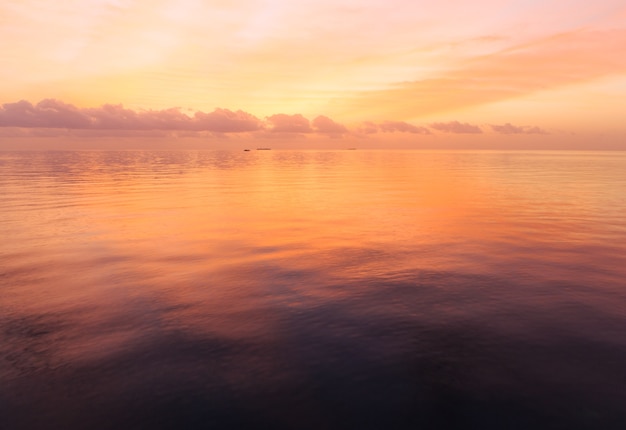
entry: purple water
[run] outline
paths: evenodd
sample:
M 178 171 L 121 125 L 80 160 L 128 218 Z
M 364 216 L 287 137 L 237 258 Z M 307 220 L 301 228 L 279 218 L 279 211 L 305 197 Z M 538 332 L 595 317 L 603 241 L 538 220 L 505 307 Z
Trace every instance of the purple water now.
M 489 429 L 626 429 L 626 152 L 352 151 L 0 152 L 0 429 L 158 429 L 213 428 L 330 429 L 468 428 Z

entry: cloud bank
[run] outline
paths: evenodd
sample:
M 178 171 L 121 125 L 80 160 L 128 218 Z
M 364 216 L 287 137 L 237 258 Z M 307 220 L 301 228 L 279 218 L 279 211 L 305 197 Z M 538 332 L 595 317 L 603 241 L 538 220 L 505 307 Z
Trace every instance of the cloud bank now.
M 477 134 L 484 133 L 480 127 L 466 123 L 461 123 L 457 121 L 452 121 L 444 123 L 441 122 L 437 122 L 430 124 L 430 127 L 436 130 L 448 133 L 469 134 Z
M 278 113 L 261 119 L 245 111 L 217 108 L 211 112 L 198 111 L 188 114 L 177 108 L 158 110 L 133 110 L 119 105 L 107 104 L 94 108 L 82 108 L 54 99 L 45 99 L 36 104 L 24 100 L 0 105 L 0 127 L 4 130 L 1 134 L 8 137 L 33 136 L 59 136 L 70 132 L 74 135 L 104 136 L 135 135 L 139 133 L 146 136 L 174 134 L 178 136 L 198 136 L 251 133 L 258 137 L 267 137 L 319 135 L 334 137 L 351 136 L 362 137 L 377 134 L 429 135 L 434 132 L 466 134 L 482 134 L 483 130 L 479 126 L 457 121 L 435 122 L 423 127 L 402 121 L 364 121 L 350 128 L 324 115 L 317 116 L 312 121 L 301 114 Z M 489 126 L 494 133 L 511 135 L 518 134 L 548 134 L 545 130 L 535 126 L 516 126 L 510 123 Z
M 502 125 L 490 125 L 493 131 L 503 134 L 548 134 L 548 132 L 536 126 L 515 126 L 509 123 Z
M 147 110 L 137 111 L 118 105 L 107 104 L 97 108 L 81 108 L 53 99 L 46 99 L 34 105 L 24 100 L 14 103 L 6 103 L 0 106 L 0 127 L 53 128 L 103 130 L 165 130 L 208 131 L 220 133 L 243 132 L 255 131 L 264 128 L 261 120 L 250 114 L 239 110 L 234 112 L 227 109 L 216 109 L 211 113 L 196 112 L 192 118 L 176 108 L 161 110 Z
M 394 133 L 427 134 L 431 134 L 430 130 L 425 127 L 416 126 L 412 124 L 402 121 L 385 121 L 376 123 L 371 121 L 365 121 L 358 127 L 357 131 L 364 134 L 387 133 Z
M 268 117 L 267 120 L 269 124 L 269 131 L 276 133 L 313 133 L 309 120 L 300 114 L 290 115 L 280 113 L 282 114 L 276 114 Z

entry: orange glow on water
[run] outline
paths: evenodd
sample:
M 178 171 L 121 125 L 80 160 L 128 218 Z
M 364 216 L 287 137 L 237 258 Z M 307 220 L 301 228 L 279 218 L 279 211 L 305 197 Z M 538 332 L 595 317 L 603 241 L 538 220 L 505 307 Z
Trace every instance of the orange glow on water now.
M 34 427 L 44 421 L 60 428 L 94 428 L 93 399 L 107 405 L 106 428 L 119 428 L 131 421 L 149 422 L 170 412 L 198 420 L 228 416 L 229 408 L 244 400 L 263 412 L 262 416 L 273 423 L 295 423 L 318 414 L 318 376 L 349 393 L 350 416 L 389 416 L 389 410 L 412 418 L 414 397 L 400 390 L 388 405 L 365 408 L 360 389 L 401 384 L 442 393 L 457 390 L 441 384 L 456 375 L 446 359 L 483 382 L 487 374 L 507 396 L 522 391 L 551 405 L 551 393 L 544 398 L 538 384 L 573 393 L 575 399 L 609 413 L 623 409 L 607 394 L 624 391 L 614 377 L 623 349 L 624 209 L 625 157 L 607 153 L 423 151 L 163 151 L 93 152 L 1 153 L 0 182 L 5 205 L 0 226 L 1 333 L 0 353 L 6 360 L 0 370 L 8 404 L 28 406 L 9 408 L 9 422 Z M 588 379 L 583 391 L 572 391 L 569 373 L 554 372 L 575 351 L 591 351 L 573 364 Z M 177 402 L 201 398 L 199 409 L 188 410 Z M 418 411 L 440 416 L 429 398 Z M 607 367 L 597 367 L 597 354 L 606 354 Z M 139 397 L 147 412 L 124 399 Z M 342 419 L 331 411 L 322 415 L 333 422 Z M 415 381 L 415 367 L 430 379 Z M 293 400 L 289 414 L 278 406 Z M 526 378 L 510 377 L 511 366 Z M 467 381 L 462 389 L 483 390 Z

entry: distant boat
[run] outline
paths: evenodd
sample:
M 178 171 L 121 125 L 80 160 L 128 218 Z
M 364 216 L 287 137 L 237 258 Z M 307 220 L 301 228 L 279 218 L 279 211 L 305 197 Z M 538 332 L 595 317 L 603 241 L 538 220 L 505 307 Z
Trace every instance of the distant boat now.
M 250 151 L 250 149 L 244 149 L 244 151 Z
M 261 147 L 257 148 L 257 150 L 271 150 L 271 148 L 267 147 Z

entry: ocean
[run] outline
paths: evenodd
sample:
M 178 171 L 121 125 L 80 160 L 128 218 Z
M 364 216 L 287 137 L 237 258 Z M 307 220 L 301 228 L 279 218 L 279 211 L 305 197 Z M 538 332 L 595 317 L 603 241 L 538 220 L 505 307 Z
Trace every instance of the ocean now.
M 60 151 L 0 152 L 0 429 L 454 429 L 626 429 L 626 152 L 359 150 L 180 151 Z

